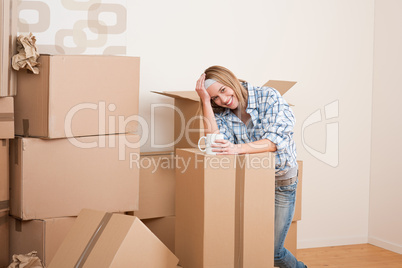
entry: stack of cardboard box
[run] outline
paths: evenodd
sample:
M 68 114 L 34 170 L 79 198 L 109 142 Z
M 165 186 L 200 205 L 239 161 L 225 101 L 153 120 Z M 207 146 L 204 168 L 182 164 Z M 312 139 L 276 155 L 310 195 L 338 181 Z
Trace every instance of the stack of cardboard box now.
M 139 57 L 41 55 L 40 60 L 40 73 L 37 75 L 24 70 L 18 72 L 18 93 L 15 97 L 15 137 L 10 143 L 10 232 L 10 254 L 20 254 L 36 250 L 44 265 L 48 265 L 80 212 L 84 208 L 109 212 L 121 212 L 138 209 L 138 191 L 139 169 L 130 165 L 130 158 L 139 153 L 139 136 L 131 133 L 137 129 L 136 121 L 129 118 L 138 114 L 139 74 Z
M 8 216 L 9 212 L 9 169 L 8 165 L 9 161 L 9 140 L 14 138 L 14 104 L 13 97 L 16 93 L 16 73 L 11 70 L 11 56 L 16 52 L 15 42 L 17 21 L 15 1 L 9 0 L 0 1 L 0 268 L 4 267 L 8 265 L 9 245 L 9 220 Z

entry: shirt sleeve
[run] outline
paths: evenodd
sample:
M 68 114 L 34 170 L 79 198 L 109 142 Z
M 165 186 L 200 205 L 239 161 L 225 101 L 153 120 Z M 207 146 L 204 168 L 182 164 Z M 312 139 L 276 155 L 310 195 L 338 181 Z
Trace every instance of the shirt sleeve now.
M 233 130 L 230 129 L 226 121 L 222 116 L 215 114 L 215 117 L 218 128 L 220 133 L 224 135 L 225 139 L 229 141 L 234 144 L 235 142 L 235 140 Z
M 277 90 L 271 88 L 267 88 L 268 94 L 265 102 L 261 104 L 264 110 L 264 115 L 261 121 L 262 125 L 263 134 L 261 138 L 270 140 L 272 142 L 276 145 L 278 151 L 284 150 L 290 143 L 292 139 L 293 134 L 293 130 L 295 123 L 295 118 L 293 113 L 290 107 Z

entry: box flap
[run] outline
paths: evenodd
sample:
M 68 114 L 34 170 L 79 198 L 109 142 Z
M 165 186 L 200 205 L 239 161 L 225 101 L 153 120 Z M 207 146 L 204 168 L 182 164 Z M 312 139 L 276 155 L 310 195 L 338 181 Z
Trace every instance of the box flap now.
M 170 97 L 175 98 L 185 99 L 197 102 L 201 101 L 196 91 L 164 91 L 160 92 L 156 91 L 151 91 L 151 92 L 166 96 Z
M 185 99 L 194 101 L 199 102 L 200 99 L 196 91 L 151 91 L 151 92 L 162 95 L 170 97 L 175 98 Z M 273 87 L 281 93 L 282 96 L 284 94 L 291 88 L 298 82 L 292 81 L 270 80 L 263 85 L 264 86 Z
M 110 214 L 105 212 L 83 209 L 77 218 L 73 226 L 70 230 L 51 262 L 49 268 L 53 267 L 62 268 L 75 267 L 81 262 L 86 262 L 82 259 L 90 252 L 89 248 L 96 243 L 95 239 L 101 232 L 101 227 L 107 224 L 105 216 Z
M 111 268 L 129 267 L 145 267 L 172 268 L 176 268 L 179 261 L 177 257 L 141 222 L 137 217 L 132 217 L 124 215 L 118 215 L 121 219 L 124 217 L 129 218 L 133 218 L 133 223 L 124 240 L 116 253 L 112 263 L 110 265 Z
M 119 214 L 114 214 L 86 209 L 83 209 L 76 220 L 76 221 L 51 262 L 49 267 L 65 268 L 70 267 L 162 267 L 171 268 L 176 267 L 178 260 L 172 252 L 136 217 Z
M 274 88 L 279 91 L 282 96 L 292 87 L 298 82 L 290 81 L 272 80 L 270 80 L 263 85 L 263 86 L 270 87 Z

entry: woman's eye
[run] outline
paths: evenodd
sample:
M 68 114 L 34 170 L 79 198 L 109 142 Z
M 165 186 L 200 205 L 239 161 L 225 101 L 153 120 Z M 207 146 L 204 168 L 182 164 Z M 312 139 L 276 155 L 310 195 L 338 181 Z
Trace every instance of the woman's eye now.
M 225 90 L 225 88 L 221 88 L 223 89 L 220 91 L 224 92 Z

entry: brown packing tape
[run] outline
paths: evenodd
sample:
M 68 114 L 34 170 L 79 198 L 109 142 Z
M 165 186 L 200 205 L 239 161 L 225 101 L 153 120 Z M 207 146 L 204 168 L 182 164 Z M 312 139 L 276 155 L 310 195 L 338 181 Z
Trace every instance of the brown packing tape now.
M 14 113 L 0 113 L 0 122 L 3 121 L 14 121 Z
M 3 200 L 5 201 L 0 201 L 0 212 L 9 210 L 9 200 Z
M 243 234 L 244 226 L 244 212 L 243 208 L 244 200 L 244 170 L 237 168 L 236 176 L 235 181 L 236 185 L 235 186 L 235 250 L 234 256 L 235 258 L 234 263 L 236 268 L 243 268 L 243 254 L 244 256 L 243 248 L 244 238 Z M 236 167 L 242 167 L 248 159 L 248 155 L 243 156 L 236 156 Z
M 103 232 L 112 216 L 112 213 L 106 213 L 100 222 L 94 233 L 88 243 L 80 257 L 77 262 L 74 268 L 82 268 L 85 263 L 95 245 L 102 233 Z
M 16 232 L 22 232 L 22 220 L 16 219 L 15 220 L 15 227 L 14 227 Z
M 23 119 L 23 135 L 24 137 L 28 137 L 29 135 L 29 119 Z

